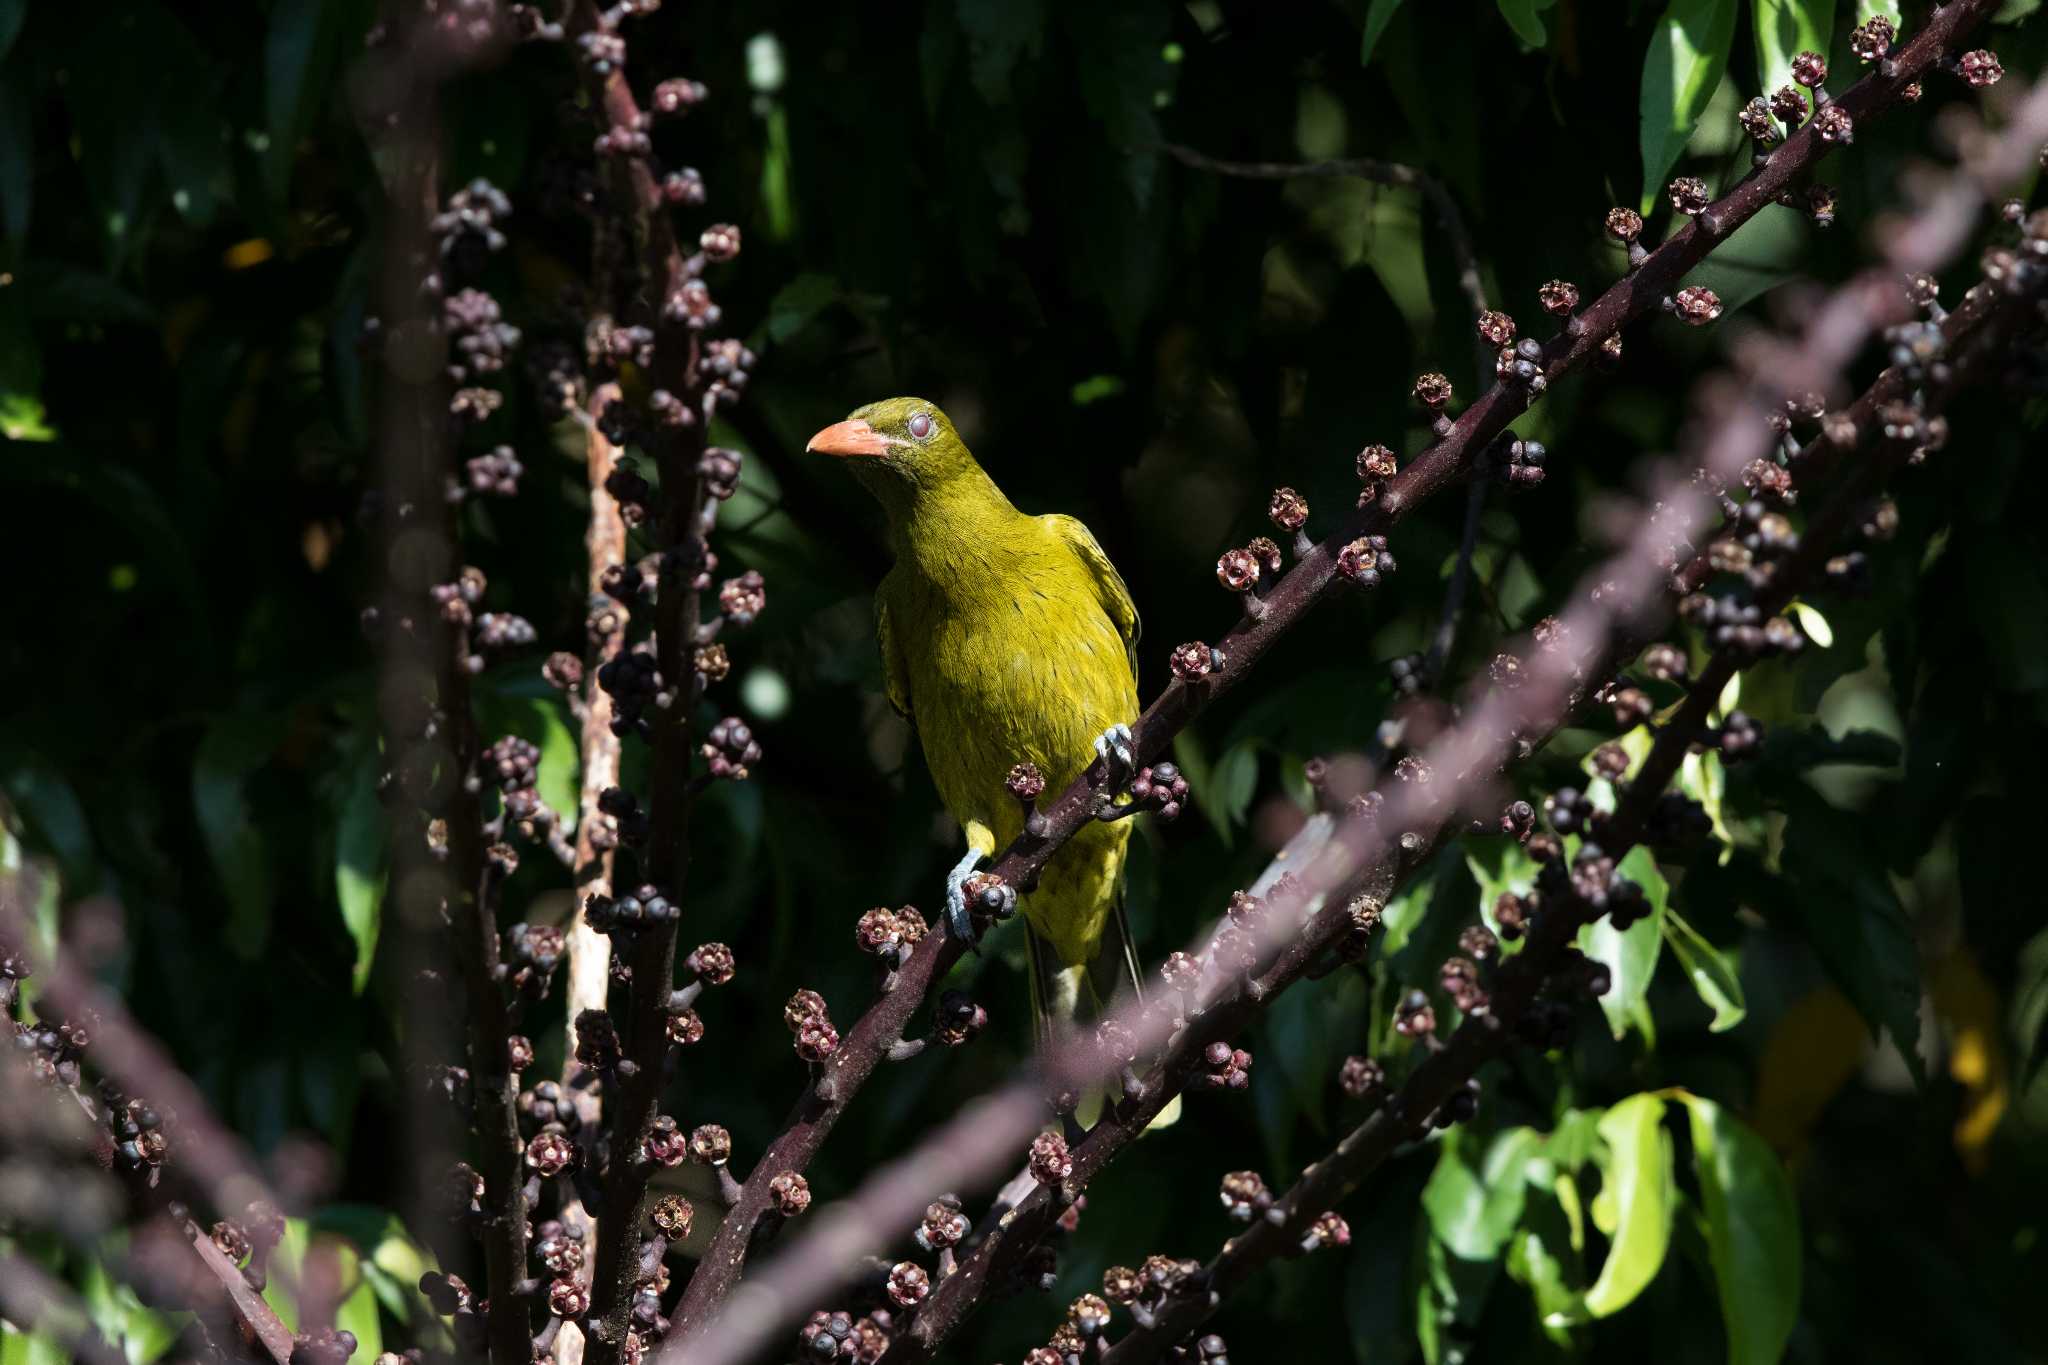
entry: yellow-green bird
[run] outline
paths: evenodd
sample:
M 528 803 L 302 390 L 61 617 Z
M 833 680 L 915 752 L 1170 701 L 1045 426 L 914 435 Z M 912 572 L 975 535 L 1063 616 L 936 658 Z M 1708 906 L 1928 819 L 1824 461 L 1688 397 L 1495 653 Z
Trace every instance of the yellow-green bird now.
M 1023 813 L 1005 783 L 1012 765 L 1027 761 L 1039 767 L 1051 792 L 1061 790 L 1100 754 L 1120 781 L 1133 767 L 1130 724 L 1138 713 L 1135 658 L 1140 622 L 1129 592 L 1100 545 L 1080 521 L 1065 515 L 1030 516 L 1016 509 L 978 464 L 945 414 L 929 401 L 905 397 L 870 404 L 813 437 L 807 450 L 838 456 L 885 508 L 894 563 L 876 592 L 878 638 L 889 700 L 915 725 L 936 789 L 963 829 L 968 847 L 947 882 L 948 918 L 954 932 L 973 940 L 962 884 L 978 865 L 1021 833 Z M 1127 981 L 1136 989 L 1140 974 L 1123 913 L 1122 880 L 1130 823 L 1088 822 L 1048 860 L 1037 886 L 1019 902 L 1030 930 L 1032 995 L 1041 1035 L 1058 1022 L 1096 1011 Z

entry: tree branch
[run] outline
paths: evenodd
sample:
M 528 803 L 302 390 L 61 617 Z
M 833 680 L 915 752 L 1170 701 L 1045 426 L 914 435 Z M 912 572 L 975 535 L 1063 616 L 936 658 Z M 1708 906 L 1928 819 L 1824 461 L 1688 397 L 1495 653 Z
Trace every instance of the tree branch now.
M 1222 666 L 1169 683 L 1132 727 L 1139 761 L 1154 760 L 1211 701 L 1229 690 L 1338 582 L 1337 557 L 1357 537 L 1388 531 L 1426 498 L 1474 471 L 1495 438 L 1533 401 L 1530 388 L 1518 382 L 1495 382 L 1430 448 L 1390 479 L 1379 497 L 1309 549 L 1264 597 L 1260 615 L 1242 617 L 1217 644 Z M 921 941 L 885 993 L 857 1021 L 753 1170 L 714 1238 L 675 1315 L 677 1342 L 694 1339 L 740 1278 L 754 1229 L 770 1204 L 769 1184 L 778 1174 L 803 1172 L 861 1085 L 898 1042 L 926 995 L 966 950 L 941 924 Z M 1579 315 L 1574 324 L 1541 349 L 1540 370 L 1549 383 L 1582 369 L 1623 326 L 1658 309 L 1680 280 L 1729 234 L 1788 189 L 1832 149 L 1809 124 L 1794 134 L 1698 219 L 1684 226 Z M 1880 71 L 1867 76 L 1839 98 L 1858 121 L 1896 104 L 1905 87 L 1927 71 L 1948 44 L 1989 15 L 1995 0 L 1954 0 Z M 1107 773 L 1097 761 L 1053 800 L 1039 804 L 1040 832 L 1020 835 L 989 870 L 1004 884 L 1029 889 L 1053 852 L 1094 816 L 1106 794 Z M 919 1324 L 934 1314 L 928 1303 Z

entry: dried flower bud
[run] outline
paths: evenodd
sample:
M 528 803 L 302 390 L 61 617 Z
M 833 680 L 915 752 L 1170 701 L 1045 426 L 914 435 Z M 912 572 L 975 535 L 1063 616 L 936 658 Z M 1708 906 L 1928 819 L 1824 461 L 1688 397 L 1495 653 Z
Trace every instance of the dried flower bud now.
M 957 990 L 949 990 L 942 993 L 935 1020 L 935 1030 L 940 1040 L 949 1046 L 960 1046 L 972 1041 L 986 1027 L 988 1020 L 986 1010 L 965 993 Z
M 1854 29 L 1851 36 L 1851 51 L 1863 63 L 1874 63 L 1887 55 L 1898 35 L 1895 26 L 1889 18 L 1879 15 L 1868 19 Z
M 1073 1165 L 1064 1136 L 1054 1132 L 1045 1132 L 1034 1139 L 1029 1150 L 1029 1170 L 1034 1179 L 1049 1186 L 1064 1182 L 1072 1173 Z
M 1703 286 L 1694 285 L 1680 289 L 1674 300 L 1674 310 L 1681 321 L 1688 325 L 1699 326 L 1712 322 L 1720 316 L 1722 308 L 1719 298 L 1712 290 Z
M 1568 316 L 1577 309 L 1581 296 L 1576 285 L 1563 280 L 1552 280 L 1539 287 L 1539 300 L 1542 307 L 1549 314 L 1560 317 Z
M 1393 450 L 1382 444 L 1370 444 L 1357 455 L 1357 470 L 1360 480 L 1382 480 L 1392 478 L 1398 469 L 1398 463 Z
M 1274 491 L 1269 502 L 1268 515 L 1275 525 L 1284 530 L 1292 531 L 1299 530 L 1306 521 L 1309 509 L 1306 500 L 1292 488 L 1282 487 Z
M 1687 176 L 1674 179 L 1668 187 L 1667 196 L 1674 210 L 1686 216 L 1697 216 L 1711 204 L 1711 194 L 1705 182 L 1699 178 Z
M 914 1236 L 921 1247 L 928 1251 L 937 1251 L 958 1245 L 971 1231 L 971 1222 L 964 1214 L 958 1201 L 949 1197 L 930 1204 Z
M 1820 109 L 1814 120 L 1814 126 L 1823 140 L 1831 144 L 1843 145 L 1853 142 L 1853 120 L 1845 108 L 1839 103 L 1830 103 Z
M 1224 553 L 1217 562 L 1216 571 L 1219 583 L 1229 591 L 1236 593 L 1245 593 L 1256 587 L 1260 577 L 1260 566 L 1257 559 L 1249 551 L 1242 549 L 1232 549 Z
M 1452 383 L 1442 373 L 1430 372 L 1418 377 L 1413 386 L 1412 394 L 1415 400 L 1423 406 L 1433 411 L 1440 411 L 1453 399 Z
M 1477 320 L 1477 331 L 1479 336 L 1495 347 L 1502 347 L 1511 344 L 1516 334 L 1516 325 L 1511 316 L 1499 311 L 1490 310 L 1480 314 Z
M 1206 643 L 1196 641 L 1182 644 L 1173 651 L 1169 660 L 1170 669 L 1175 677 L 1183 681 L 1190 681 L 1204 676 L 1211 672 L 1214 664 L 1214 653 Z
M 1965 53 L 1958 59 L 1957 70 L 1962 79 L 1973 88 L 1981 89 L 1997 83 L 2002 77 L 2003 71 L 1999 58 L 1991 50 L 1977 49 Z
M 1609 238 L 1618 244 L 1627 245 L 1636 242 L 1641 235 L 1644 225 L 1641 215 L 1634 210 L 1618 206 L 1609 210 L 1604 222 L 1605 231 Z
M 1813 89 L 1824 84 L 1827 74 L 1826 62 L 1821 54 L 1811 51 L 1802 51 L 1793 60 L 1791 67 L 1792 78 L 1798 85 Z
M 1144 1282 L 1138 1271 L 1125 1266 L 1117 1265 L 1104 1270 L 1103 1287 L 1105 1296 L 1114 1303 L 1129 1304 L 1136 1301 L 1144 1291 Z
M 736 258 L 741 248 L 741 235 L 739 227 L 729 224 L 718 224 L 705 229 L 700 238 L 700 247 L 711 262 L 726 262 Z
M 699 946 L 686 957 L 685 963 L 706 985 L 715 986 L 729 982 L 736 972 L 735 959 L 730 948 L 721 943 L 711 942 Z
M 822 996 L 814 990 L 801 989 L 794 993 L 785 1006 L 783 1016 L 786 1025 L 793 1034 L 800 1032 L 806 1024 L 827 1017 L 827 1005 Z
M 1386 1080 L 1384 1069 L 1376 1060 L 1360 1055 L 1354 1055 L 1346 1058 L 1340 1069 L 1338 1078 L 1340 1089 L 1352 1099 L 1366 1099 L 1384 1091 Z
M 1791 127 L 1796 127 L 1804 121 L 1807 111 L 1807 97 L 1793 85 L 1781 86 L 1770 98 L 1769 105 L 1771 113 L 1781 122 Z
M 1311 1228 L 1309 1237 L 1315 1247 L 1322 1248 L 1347 1246 L 1352 1236 L 1346 1220 L 1332 1210 L 1318 1216 Z
M 1012 797 L 1020 801 L 1034 801 L 1042 795 L 1047 784 L 1043 774 L 1034 763 L 1027 761 L 1015 765 L 1010 769 L 1006 779 L 1006 787 Z
M 729 1160 L 731 1153 L 731 1138 L 729 1132 L 721 1126 L 707 1124 L 694 1129 L 689 1138 L 689 1149 L 691 1158 L 700 1164 L 715 1166 L 723 1165 Z
M 556 1280 L 550 1285 L 547 1300 L 550 1313 L 559 1318 L 571 1319 L 580 1318 L 589 1311 L 589 1297 L 587 1289 L 572 1277 L 564 1277 Z
M 687 1237 L 692 1225 L 694 1213 L 692 1205 L 680 1196 L 669 1194 L 662 1197 L 656 1201 L 650 1213 L 654 1225 L 671 1241 L 678 1241 Z
M 930 1292 L 929 1273 L 913 1262 L 906 1261 L 895 1264 L 890 1270 L 887 1281 L 887 1292 L 891 1300 L 900 1308 L 912 1308 L 922 1302 Z
M 1068 1310 L 1068 1320 L 1084 1338 L 1091 1339 L 1097 1336 L 1107 1328 L 1111 1321 L 1111 1308 L 1103 1297 L 1093 1294 L 1084 1294 L 1074 1300 Z
M 1751 99 L 1737 115 L 1738 121 L 1745 133 L 1763 149 L 1771 148 L 1779 142 L 1781 135 L 1772 115 L 1771 106 L 1759 96 Z
M 807 1210 L 811 1202 L 811 1191 L 805 1176 L 797 1172 L 785 1171 L 773 1176 L 769 1185 L 769 1194 L 779 1213 L 786 1218 L 798 1216 Z
M 559 1174 L 573 1163 L 577 1151 L 572 1141 L 564 1133 L 548 1130 L 537 1134 L 527 1145 L 525 1156 L 526 1164 L 544 1178 Z
M 1222 1177 L 1219 1196 L 1227 1215 L 1238 1222 L 1248 1222 L 1271 1204 L 1271 1194 L 1262 1176 L 1255 1171 L 1244 1170 L 1227 1173 Z

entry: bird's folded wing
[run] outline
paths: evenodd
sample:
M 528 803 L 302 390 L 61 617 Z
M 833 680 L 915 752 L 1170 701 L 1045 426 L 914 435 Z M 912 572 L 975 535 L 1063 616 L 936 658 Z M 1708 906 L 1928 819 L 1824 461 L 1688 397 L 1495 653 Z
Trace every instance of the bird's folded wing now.
M 1077 519 L 1061 514 L 1049 514 L 1039 519 L 1071 548 L 1093 578 L 1101 607 L 1124 640 L 1133 678 L 1137 673 L 1136 646 L 1140 636 L 1141 622 L 1131 595 L 1115 567 L 1087 527 Z
M 886 695 L 893 708 L 907 718 L 911 713 L 908 670 L 893 634 L 887 596 L 885 579 L 884 590 L 877 592 L 875 599 L 877 634 L 884 675 Z

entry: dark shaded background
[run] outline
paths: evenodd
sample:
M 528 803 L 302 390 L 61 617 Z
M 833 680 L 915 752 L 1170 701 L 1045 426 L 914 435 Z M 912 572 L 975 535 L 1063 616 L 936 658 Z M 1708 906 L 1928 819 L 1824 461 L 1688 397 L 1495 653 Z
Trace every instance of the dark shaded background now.
M 684 934 L 734 944 L 742 975 L 710 1002 L 678 1117 L 729 1125 L 744 1166 L 803 1082 L 772 1013 L 797 985 L 820 988 L 849 1021 L 870 989 L 850 929 L 871 903 L 935 905 L 955 845 L 906 730 L 881 705 L 866 589 L 883 565 L 873 510 L 839 470 L 799 454 L 807 433 L 871 398 L 911 391 L 941 402 L 1018 505 L 1082 516 L 1121 568 L 1146 619 L 1141 686 L 1149 697 L 1176 642 L 1221 633 L 1233 610 L 1209 571 L 1217 552 L 1262 529 L 1266 492 L 1292 483 L 1326 516 L 1356 491 L 1351 455 L 1367 441 L 1423 445 L 1407 387 L 1426 368 L 1475 393 L 1470 321 L 1442 235 L 1411 194 L 1355 182 L 1219 180 L 1158 155 L 1162 140 L 1242 158 L 1390 157 L 1439 174 L 1467 214 L 1492 298 L 1541 334 L 1536 286 L 1561 275 L 1593 294 L 1619 272 L 1599 217 L 1642 192 L 1636 94 L 1654 5 L 1559 0 L 1532 50 L 1487 5 L 1407 4 L 1361 66 L 1362 4 L 930 3 L 925 5 L 677 4 L 631 28 L 636 70 L 701 78 L 713 100 L 656 137 L 661 158 L 703 170 L 711 220 L 738 223 L 747 251 L 713 280 L 727 320 L 763 358 L 725 440 L 752 456 L 717 543 L 725 564 L 767 575 L 771 609 L 734 647 L 737 698 L 768 758 L 704 805 Z M 355 625 L 372 578 L 358 508 L 374 458 L 359 337 L 374 277 L 375 175 L 346 94 L 369 6 L 301 0 L 174 8 L 37 5 L 0 65 L 0 421 L 1 781 L 33 851 L 62 875 L 49 906 L 116 903 L 127 939 L 106 971 L 260 1154 L 300 1131 L 333 1145 L 336 1204 L 394 1203 L 399 976 L 377 958 L 360 993 L 337 887 L 379 859 L 370 658 Z M 1793 1359 L 2012 1360 L 2048 1350 L 2026 1288 L 2041 1282 L 2047 1118 L 2030 1063 L 2048 998 L 2036 868 L 2048 702 L 2037 403 L 1989 395 L 1957 415 L 1951 449 L 1909 479 L 1870 600 L 1824 603 L 1837 643 L 1754 674 L 1744 705 L 1782 731 L 1872 729 L 1898 742 L 1855 768 L 1789 751 L 1731 779 L 1732 860 L 1668 868 L 1689 921 L 1741 961 L 1749 1018 L 1724 1035 L 1670 964 L 1652 992 L 1657 1038 L 1614 1044 L 1593 1009 L 1562 1059 L 1521 1058 L 1491 1080 L 1480 1132 L 1682 1084 L 1738 1109 L 1793 1158 L 1804 1220 L 1806 1297 Z M 1456 672 L 1560 602 L 1595 553 L 1588 513 L 1678 437 L 1689 383 L 1743 327 L 1798 313 L 1796 274 L 1841 278 L 1958 86 L 1945 79 L 1831 159 L 1840 223 L 1826 234 L 1772 209 L 1711 268 L 1732 316 L 1702 333 L 1656 321 L 1630 333 L 1624 369 L 1560 384 L 1518 428 L 1550 444 L 1553 475 L 1536 491 L 1490 501 Z M 1385 660 L 1422 646 L 1440 600 L 1464 500 L 1453 494 L 1404 523 L 1390 586 L 1325 608 L 1183 742 L 1196 810 L 1135 841 L 1132 907 L 1154 958 L 1213 916 L 1287 828 L 1304 757 L 1364 744 L 1390 696 Z M 1248 1165 L 1277 1180 L 1331 1142 L 1351 1111 L 1331 1081 L 1342 1055 L 1384 1040 L 1398 990 L 1429 983 L 1478 896 L 1457 856 L 1435 872 L 1429 921 L 1380 966 L 1292 993 L 1257 1033 L 1251 1095 L 1206 1098 L 1093 1190 L 1057 1296 L 984 1313 L 958 1360 L 1015 1359 L 1111 1261 L 1209 1253 L 1225 1234 L 1215 1175 Z M 564 52 L 532 46 L 449 90 L 449 186 L 487 175 L 518 207 L 491 284 L 527 344 L 578 340 L 591 129 Z M 529 468 L 522 496 L 465 510 L 470 559 L 491 574 L 491 601 L 538 624 L 542 649 L 485 677 L 486 723 L 544 743 L 543 795 L 573 780 L 568 721 L 534 665 L 582 640 L 582 449 L 515 381 L 483 443 L 512 442 Z M 1416 1196 L 1437 1157 L 1428 1147 L 1390 1163 L 1352 1203 L 1353 1247 L 1282 1267 L 1217 1322 L 1243 1357 L 1401 1361 L 1418 1352 L 1416 1318 L 1450 1312 L 1417 1281 L 1430 1228 Z M 1705 1243 L 1684 1215 L 1662 1277 L 1620 1318 L 1550 1340 L 1513 1276 L 1480 1274 L 1451 1315 L 1442 1358 L 1723 1358 Z M 977 968 L 996 1026 L 976 1048 L 896 1068 L 869 1090 L 812 1175 L 827 1199 L 1010 1068 L 1027 1042 L 1015 931 Z M 1842 1003 L 1899 957 L 1927 983 L 1924 1090 Z M 1741 171 L 1731 114 L 1758 85 L 1745 12 L 1726 82 L 1683 167 L 1714 180 Z M 519 918 L 562 919 L 567 876 L 532 857 L 506 897 Z M 1604 717 L 1527 767 L 1528 793 L 1571 782 Z M 1995 32 L 2012 86 L 2038 71 L 2042 29 Z M 1815 952 L 1813 917 L 1836 918 L 1854 952 Z M 559 1057 L 559 1021 L 531 1029 Z

